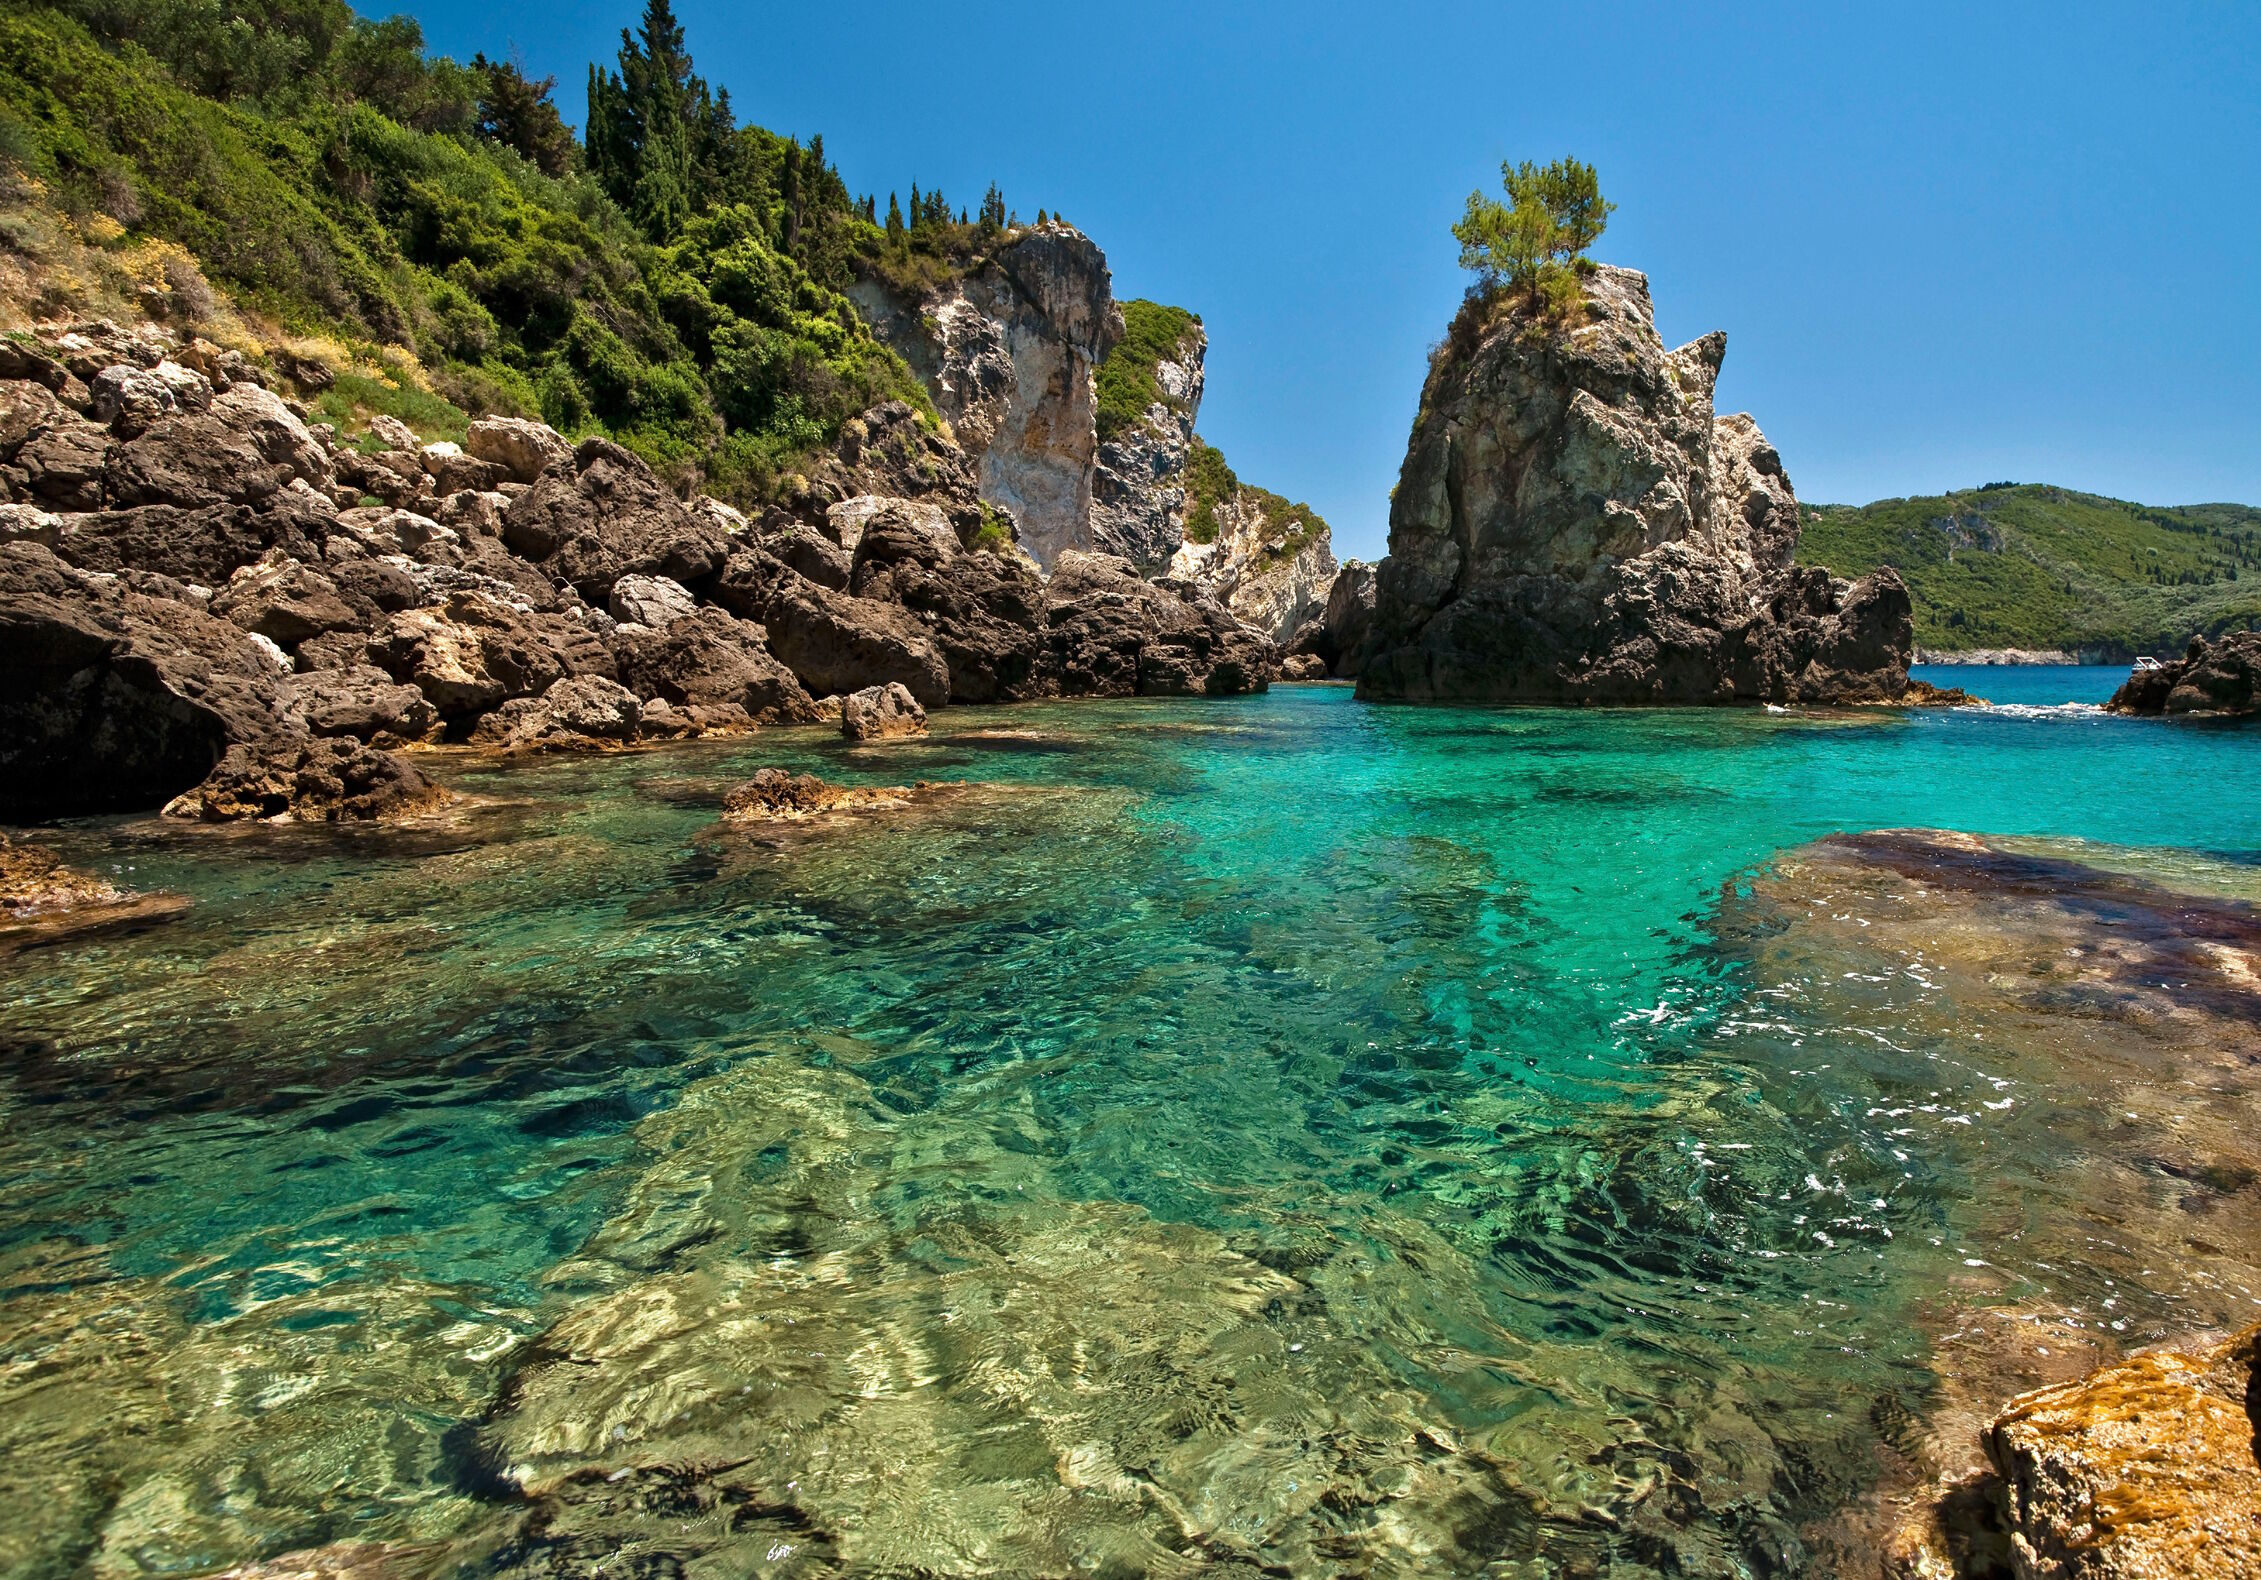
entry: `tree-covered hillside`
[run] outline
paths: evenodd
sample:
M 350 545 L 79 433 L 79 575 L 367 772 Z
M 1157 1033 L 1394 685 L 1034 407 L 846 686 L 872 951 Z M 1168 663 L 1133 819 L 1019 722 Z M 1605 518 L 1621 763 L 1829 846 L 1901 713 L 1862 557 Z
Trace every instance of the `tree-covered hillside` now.
M 2179 651 L 2192 635 L 2261 627 L 2261 509 L 2236 505 L 2153 508 L 2042 485 L 2001 484 L 1949 495 L 1879 501 L 1863 507 L 1807 506 L 1797 559 L 1852 577 L 1886 563 L 1898 568 L 1913 590 L 1918 644 L 1931 649 L 2062 648 L 2121 663 L 2138 655 Z
M 542 416 L 563 430 L 619 437 L 678 478 L 742 500 L 763 497 L 857 412 L 891 397 L 931 410 L 916 377 L 873 338 L 842 292 L 861 269 L 913 273 L 1003 230 L 1009 219 L 993 190 L 978 224 L 915 188 L 911 223 L 849 194 L 821 147 L 738 122 L 728 95 L 700 79 L 667 0 L 651 0 L 613 63 L 590 69 L 590 125 L 577 141 L 552 102 L 552 87 L 502 63 L 428 57 L 413 19 L 366 20 L 339 0 L 56 0 L 0 13 L 0 280 L 30 297 L 0 303 L 21 318 L 78 312 L 120 301 L 220 339 L 313 343 L 358 401 L 440 434 L 485 411 Z

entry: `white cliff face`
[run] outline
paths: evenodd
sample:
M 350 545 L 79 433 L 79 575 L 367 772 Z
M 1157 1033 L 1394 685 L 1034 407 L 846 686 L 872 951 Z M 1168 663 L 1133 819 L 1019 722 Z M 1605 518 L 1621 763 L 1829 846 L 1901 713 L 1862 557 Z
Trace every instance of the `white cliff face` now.
M 901 304 L 876 281 L 863 281 L 851 293 L 876 330 L 919 373 L 962 447 L 977 459 L 980 497 L 1014 515 L 1025 547 L 1048 569 L 1064 551 L 1092 549 L 1093 487 L 1098 455 L 1094 372 L 1123 332 L 1104 253 L 1072 227 L 1049 223 L 1010 239 L 969 274 L 919 303 Z
M 1152 373 L 1165 398 L 1150 405 L 1141 422 L 1101 443 L 1098 451 L 1092 515 L 1092 537 L 1100 550 L 1127 559 L 1148 576 L 1162 573 L 1182 544 L 1187 498 L 1184 475 L 1204 386 L 1206 333 L 1196 321 L 1181 339 L 1176 355 L 1157 361 Z
M 1169 574 L 1210 591 L 1241 622 L 1287 647 L 1300 629 L 1323 618 L 1339 567 L 1331 551 L 1331 531 L 1324 523 L 1284 509 L 1274 497 L 1244 488 L 1214 506 L 1217 535 L 1212 543 L 1183 542 L 1172 559 Z

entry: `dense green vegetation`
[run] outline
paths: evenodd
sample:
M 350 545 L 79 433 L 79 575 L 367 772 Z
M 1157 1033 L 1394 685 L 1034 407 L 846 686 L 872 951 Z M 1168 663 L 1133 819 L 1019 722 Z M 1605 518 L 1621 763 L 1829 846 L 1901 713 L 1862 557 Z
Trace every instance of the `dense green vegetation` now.
M 678 476 L 740 498 L 758 498 L 865 406 L 894 397 L 931 409 L 914 375 L 872 337 L 842 292 L 863 266 L 945 255 L 962 234 L 1001 234 L 1008 219 L 994 190 L 979 225 L 951 220 L 937 194 L 913 201 L 925 221 L 892 239 L 848 193 L 821 148 L 737 122 L 727 97 L 698 78 L 667 0 L 652 0 L 612 68 L 592 68 L 588 147 L 576 145 L 551 100 L 552 85 L 480 57 L 467 66 L 427 55 L 413 19 L 359 19 L 342 0 L 61 0 L 0 15 L 0 164 L 12 213 L 51 213 L 91 245 L 122 250 L 155 242 L 177 247 L 244 312 L 284 336 L 316 336 L 367 362 L 363 407 L 412 407 L 438 396 L 421 427 L 443 431 L 482 411 L 539 414 L 568 432 L 607 432 Z
M 1595 168 L 1567 157 L 1542 168 L 1531 161 L 1502 163 L 1506 204 L 1473 191 L 1452 234 L 1462 243 L 1460 265 L 1477 273 L 1480 293 L 1489 296 L 1504 290 L 1519 292 L 1533 308 L 1565 309 L 1579 300 L 1578 270 L 1589 263 L 1585 254 L 1603 233 L 1615 206 L 1602 197 Z
M 1189 357 L 1201 320 L 1185 309 L 1135 299 L 1121 304 L 1126 333 L 1096 372 L 1097 432 L 1102 442 L 1141 423 L 1156 403 L 1183 412 L 1184 402 L 1165 393 L 1155 373 L 1160 363 Z
M 1215 543 L 1220 533 L 1219 508 L 1228 505 L 1260 514 L 1258 536 L 1263 545 L 1262 559 L 1275 560 L 1290 559 L 1320 535 L 1331 534 L 1327 523 L 1307 505 L 1241 481 L 1218 450 L 1195 437 L 1186 464 L 1187 499 L 1184 537 L 1197 544 Z
M 1880 501 L 1863 507 L 1807 506 L 1798 559 L 1852 577 L 1886 563 L 1898 568 L 1914 593 L 1917 642 L 1930 649 L 2061 648 L 2115 662 L 2182 649 L 2192 635 L 2261 627 L 2261 509 L 2230 504 L 2157 509 L 2051 487 L 2004 483 L 1950 495 Z

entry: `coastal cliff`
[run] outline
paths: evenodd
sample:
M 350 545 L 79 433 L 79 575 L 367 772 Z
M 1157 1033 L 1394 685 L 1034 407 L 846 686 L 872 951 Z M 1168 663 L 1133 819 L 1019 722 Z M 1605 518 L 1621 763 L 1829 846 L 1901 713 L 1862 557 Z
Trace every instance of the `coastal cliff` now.
M 1189 470 L 1191 499 L 1186 532 L 1171 561 L 1171 575 L 1203 588 L 1222 602 L 1239 620 L 1284 645 L 1322 617 L 1338 572 L 1328 524 L 1308 507 L 1240 482 L 1217 451 L 1198 442 Z
M 1012 513 L 1028 551 L 1048 570 L 1066 550 L 1092 550 L 1093 487 L 1099 451 L 1094 373 L 1125 331 L 1104 253 L 1080 231 L 1054 221 L 1010 238 L 974 266 L 923 297 L 908 300 L 875 276 L 860 280 L 849 293 L 878 335 L 920 376 L 959 444 L 977 464 L 981 499 Z
M 1726 341 L 1718 332 L 1671 351 L 1659 339 L 1645 276 L 1601 266 L 1583 275 L 1582 302 L 1556 316 L 1472 297 L 1433 362 L 1393 503 L 1388 557 L 1378 566 L 1372 659 L 1364 666 L 1359 695 L 1376 700 L 1475 700 L 1586 703 L 1822 702 L 1895 700 L 1905 692 L 1913 633 L 1908 591 L 1888 567 L 1852 583 L 1793 564 L 1799 507 L 1779 457 L 1749 416 L 1714 416 L 1712 396 Z
M 1207 337 L 1200 320 L 1182 309 L 1136 300 L 1122 305 L 1126 334 L 1101 365 L 1098 377 L 1098 447 L 1090 537 L 1101 551 L 1127 559 L 1149 576 L 1167 571 L 1184 535 L 1188 505 L 1186 471 L 1204 387 Z

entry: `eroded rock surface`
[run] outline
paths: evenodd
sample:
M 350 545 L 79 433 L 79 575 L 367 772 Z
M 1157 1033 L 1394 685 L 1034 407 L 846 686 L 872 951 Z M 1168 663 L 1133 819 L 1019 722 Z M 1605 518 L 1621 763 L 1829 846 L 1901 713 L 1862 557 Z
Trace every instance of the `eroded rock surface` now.
M 1168 570 L 1183 541 L 1187 505 L 1186 470 L 1205 382 L 1206 333 L 1197 320 L 1182 334 L 1173 353 L 1156 362 L 1152 376 L 1163 398 L 1151 404 L 1140 421 L 1101 440 L 1097 453 L 1091 516 L 1091 547 L 1132 562 L 1143 574 L 1156 575 Z
M 88 324 L 1 351 L 0 421 L 0 814 L 24 816 L 160 806 L 200 785 L 233 747 L 253 748 L 246 767 L 205 802 L 271 809 L 291 799 L 275 786 L 355 758 L 344 742 L 386 747 L 447 739 L 545 751 L 608 746 L 826 717 L 813 699 L 901 685 L 920 712 L 954 701 L 1258 689 L 1271 669 L 1269 645 L 1217 628 L 1223 612 L 1194 588 L 1102 587 L 1088 575 L 1049 588 L 1008 514 L 983 501 L 982 466 L 993 463 L 1067 511 L 1090 503 L 1047 467 L 1089 464 L 1088 446 L 1045 437 L 1049 396 L 1013 380 L 1067 378 L 1066 403 L 1089 430 L 1090 365 L 1114 333 L 1102 259 L 1076 234 L 1054 227 L 1015 247 L 988 279 L 1030 365 L 1002 371 L 973 428 L 1000 444 L 987 463 L 905 403 L 881 405 L 846 425 L 835 450 L 753 518 L 714 498 L 682 498 L 633 452 L 600 438 L 573 444 L 540 424 L 499 417 L 473 423 L 466 446 L 429 442 L 387 417 L 350 445 L 265 388 L 243 356 L 150 329 Z
M 1090 548 L 1097 442 L 1093 373 L 1123 332 L 1104 253 L 1068 225 L 1050 224 L 1014 236 L 969 273 L 920 302 L 897 301 L 878 281 L 865 281 L 852 293 L 880 336 L 918 371 L 968 456 L 978 462 L 980 496 L 1012 514 L 1031 553 L 1048 567 L 1066 550 Z
M 2152 669 L 2134 671 L 2106 704 L 2112 711 L 2137 714 L 2247 716 L 2261 710 L 2261 632 L 2235 632 L 2215 639 L 2195 638 L 2182 658 Z
M 1715 417 L 1711 398 L 1726 342 L 1717 332 L 1672 351 L 1658 339 L 1645 277 L 1605 266 L 1585 276 L 1585 307 L 1563 319 L 1537 319 L 1519 307 L 1470 304 L 1432 366 L 1392 507 L 1389 555 L 1378 568 L 1374 650 L 1361 675 L 1360 695 L 1381 700 L 1476 700 L 1587 703 L 1809 702 L 1894 700 L 1904 687 L 1912 643 L 1912 603 L 1898 575 L 1887 568 L 1852 584 L 1790 564 L 1798 532 L 1797 503 L 1779 457 L 1748 416 Z
M 208 822 L 291 819 L 300 822 L 371 822 L 429 812 L 449 799 L 449 793 L 431 782 L 406 757 L 347 738 L 284 740 L 263 749 L 234 745 L 201 784 L 168 802 L 163 812 L 169 817 Z

